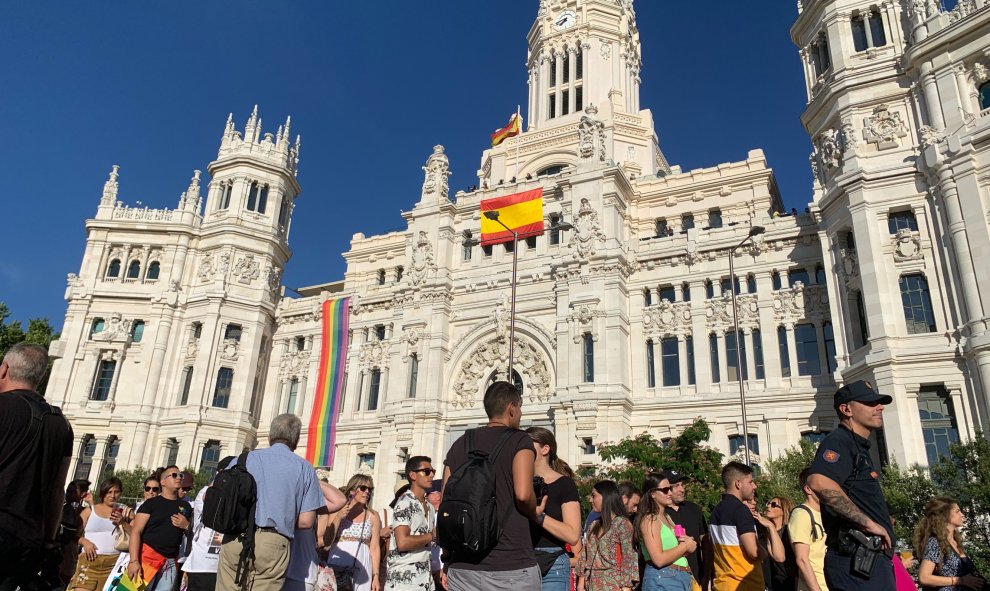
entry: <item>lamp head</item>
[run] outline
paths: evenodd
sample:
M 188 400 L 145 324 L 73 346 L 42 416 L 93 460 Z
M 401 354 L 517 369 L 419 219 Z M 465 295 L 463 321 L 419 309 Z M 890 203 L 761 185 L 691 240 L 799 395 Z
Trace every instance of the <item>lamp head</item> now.
M 496 210 L 491 210 L 483 212 L 483 214 L 487 219 L 492 220 L 498 220 L 499 218 L 499 212 Z
M 765 233 L 765 227 L 761 226 L 752 226 L 749 232 L 749 237 L 753 237 Z

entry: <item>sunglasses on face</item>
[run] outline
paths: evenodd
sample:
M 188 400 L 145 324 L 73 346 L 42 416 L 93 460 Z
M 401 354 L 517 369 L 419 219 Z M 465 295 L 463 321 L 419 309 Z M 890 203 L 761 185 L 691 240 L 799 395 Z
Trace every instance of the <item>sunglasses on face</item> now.
M 781 506 L 778 502 L 774 501 L 771 501 L 767 503 L 767 507 L 770 508 L 777 508 L 777 509 L 781 508 Z
M 416 470 L 413 472 L 421 473 L 425 475 L 430 476 L 434 475 L 436 472 L 436 470 L 432 468 L 421 468 Z
M 181 487 L 181 490 L 185 492 L 187 492 L 191 491 L 193 487 L 189 486 L 191 487 Z
M 358 485 L 356 486 L 357 490 L 358 490 L 362 492 L 366 492 L 370 494 L 374 492 L 374 487 L 369 486 L 365 485 Z
M 666 487 L 661 487 L 655 488 L 654 487 L 653 492 L 660 492 L 660 493 L 665 495 L 670 493 L 672 489 L 671 485 Z
M 177 472 L 175 473 L 168 474 L 163 476 L 163 478 L 178 478 L 182 477 L 180 473 Z
M 152 492 L 159 493 L 160 491 L 160 487 L 145 486 L 144 488 L 145 492 Z

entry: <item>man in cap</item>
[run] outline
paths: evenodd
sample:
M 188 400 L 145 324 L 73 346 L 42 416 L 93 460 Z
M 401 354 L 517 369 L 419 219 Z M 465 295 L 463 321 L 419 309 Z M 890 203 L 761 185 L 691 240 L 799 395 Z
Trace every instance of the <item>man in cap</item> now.
M 883 408 L 892 402 L 891 396 L 878 394 L 868 382 L 858 381 L 842 387 L 834 394 L 834 406 L 841 424 L 821 442 L 810 470 L 808 485 L 818 497 L 822 505 L 822 518 L 826 536 L 827 551 L 824 564 L 825 577 L 829 588 L 850 591 L 869 588 L 894 589 L 895 583 L 890 557 L 895 537 L 877 471 L 870 455 L 870 434 L 883 426 Z M 884 550 L 875 554 L 871 572 L 864 572 L 863 562 L 853 556 L 867 556 L 875 546 Z
M 706 574 L 711 570 L 707 566 L 711 556 L 710 548 L 706 548 L 704 544 L 707 539 L 708 523 L 700 506 L 692 502 L 686 500 L 686 483 L 690 480 L 689 476 L 674 470 L 664 470 L 663 477 L 668 480 L 672 488 L 671 493 L 674 504 L 668 508 L 667 514 L 675 524 L 684 527 L 686 534 L 694 539 L 697 544 L 697 551 L 687 555 L 688 562 L 695 580 L 704 588 L 707 580 Z

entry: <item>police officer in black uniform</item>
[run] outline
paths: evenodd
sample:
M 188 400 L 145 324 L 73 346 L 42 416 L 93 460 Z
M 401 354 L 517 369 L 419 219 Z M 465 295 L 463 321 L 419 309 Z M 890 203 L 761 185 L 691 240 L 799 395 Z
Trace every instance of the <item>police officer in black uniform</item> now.
M 883 407 L 893 402 L 891 397 L 877 393 L 868 382 L 858 381 L 840 388 L 834 395 L 834 406 L 841 424 L 821 442 L 811 467 L 808 483 L 821 500 L 823 524 L 827 534 L 827 551 L 824 564 L 825 577 L 830 589 L 853 591 L 864 589 L 895 589 L 895 582 L 891 560 L 895 536 L 882 491 L 878 472 L 871 459 L 869 435 L 883 426 Z

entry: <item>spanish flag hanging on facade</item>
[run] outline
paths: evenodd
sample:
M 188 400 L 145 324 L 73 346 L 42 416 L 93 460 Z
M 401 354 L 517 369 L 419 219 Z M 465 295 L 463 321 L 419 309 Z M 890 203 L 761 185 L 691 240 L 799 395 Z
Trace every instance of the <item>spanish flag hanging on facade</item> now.
M 519 135 L 522 128 L 522 116 L 517 112 L 512 115 L 508 124 L 504 127 L 491 134 L 491 144 L 493 148 L 501 144 L 505 139 Z
M 486 246 L 513 241 L 513 235 L 495 220 L 490 220 L 483 214 L 487 211 L 497 211 L 499 220 L 518 234 L 519 240 L 544 233 L 542 187 L 528 191 L 511 195 L 488 199 L 480 201 L 481 217 L 481 245 Z

